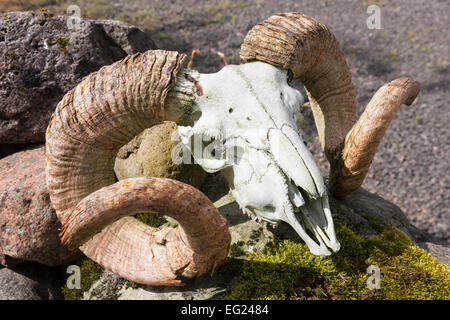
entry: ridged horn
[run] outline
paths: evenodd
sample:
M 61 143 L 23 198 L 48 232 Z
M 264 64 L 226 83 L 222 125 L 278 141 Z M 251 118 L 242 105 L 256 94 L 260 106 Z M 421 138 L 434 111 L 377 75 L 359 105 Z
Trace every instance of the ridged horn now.
M 341 158 L 334 167 L 330 176 L 330 184 L 332 188 L 331 192 L 336 195 L 341 196 L 346 196 L 361 186 L 369 169 L 377 149 L 397 109 L 403 104 L 410 105 L 418 95 L 419 89 L 417 82 L 409 78 L 399 78 L 381 87 L 371 99 L 362 115 L 347 135 Z
M 47 183 L 52 204 L 63 226 L 62 241 L 72 247 L 82 245 L 80 249 L 89 257 L 108 269 L 130 280 L 153 285 L 181 285 L 183 279 L 198 276 L 222 263 L 227 256 L 231 239 L 225 220 L 210 201 L 199 190 L 177 181 L 160 178 L 137 178 L 116 182 L 114 171 L 114 160 L 119 149 L 145 129 L 166 120 L 181 121 L 181 117 L 185 117 L 186 101 L 181 98 L 177 100 L 176 95 L 170 96 L 172 108 L 165 108 L 164 104 L 170 90 L 179 82 L 186 86 L 187 96 L 195 94 L 195 86 L 177 77 L 186 56 L 175 52 L 157 50 L 133 55 L 91 74 L 66 94 L 56 108 L 46 132 Z M 156 229 L 145 225 L 133 218 L 118 218 L 138 212 L 154 212 L 166 208 L 181 225 L 177 228 Z M 145 258 L 145 254 L 156 255 Z
M 387 95 L 377 94 L 377 102 L 366 108 L 365 115 L 358 121 L 355 93 L 348 64 L 338 41 L 327 27 L 313 19 L 300 13 L 283 13 L 271 16 L 265 21 L 254 26 L 248 33 L 241 47 L 240 55 L 243 60 L 259 60 L 290 71 L 293 79 L 299 79 L 304 85 L 309 98 L 320 140 L 330 164 L 330 188 L 332 193 L 337 196 L 347 195 L 359 188 L 363 182 L 379 143 L 396 109 L 403 103 L 414 100 L 418 93 L 418 85 L 413 79 L 399 79 L 391 83 L 405 83 L 404 94 L 397 95 L 389 91 L 399 86 L 388 85 L 379 90 Z M 355 138 L 363 126 L 373 134 Z M 357 163 L 357 171 L 345 166 Z M 365 161 L 357 161 L 360 156 Z M 353 160 L 346 160 L 351 156 Z M 378 108 L 384 109 L 381 113 Z

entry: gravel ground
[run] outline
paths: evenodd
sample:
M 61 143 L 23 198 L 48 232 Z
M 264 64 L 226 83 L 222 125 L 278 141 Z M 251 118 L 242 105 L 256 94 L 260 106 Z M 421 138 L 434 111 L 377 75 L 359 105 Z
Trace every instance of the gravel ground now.
M 324 0 L 266 1 L 260 0 L 238 1 L 211 1 L 199 0 L 145 1 L 105 0 L 110 10 L 104 11 L 147 28 L 160 48 L 177 50 L 189 54 L 193 48 L 200 48 L 200 53 L 195 59 L 193 67 L 201 72 L 216 72 L 223 66 L 223 62 L 216 52 L 222 51 L 229 63 L 238 64 L 242 62 L 239 57 L 239 48 L 247 32 L 253 25 L 278 12 L 297 11 L 310 16 L 329 26 L 342 45 L 350 66 L 356 90 L 360 114 L 378 87 L 400 76 L 411 76 L 420 83 L 421 93 L 413 106 L 400 108 L 379 148 L 363 187 L 398 205 L 416 226 L 427 231 L 437 239 L 449 244 L 450 206 L 449 185 L 450 159 L 450 111 L 445 105 L 449 90 L 450 74 L 450 45 L 448 32 L 450 5 L 448 0 L 421 1 L 417 0 L 340 1 Z M 326 165 L 318 139 L 314 138 L 315 130 L 310 110 L 306 110 L 305 135 L 318 161 Z M 381 17 L 381 29 L 368 29 L 366 22 L 369 15 L 366 10 L 370 4 L 379 5 Z M 82 16 L 85 7 L 80 3 Z

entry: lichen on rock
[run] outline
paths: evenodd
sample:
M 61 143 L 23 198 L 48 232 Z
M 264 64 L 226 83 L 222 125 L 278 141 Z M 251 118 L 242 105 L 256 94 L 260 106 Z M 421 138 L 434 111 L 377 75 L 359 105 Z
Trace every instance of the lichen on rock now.
M 120 149 L 115 160 L 114 170 L 118 180 L 137 177 L 157 177 L 168 178 L 181 181 L 199 188 L 207 177 L 207 173 L 202 170 L 201 167 L 193 163 L 175 163 L 172 158 L 174 153 L 179 143 L 177 132 L 177 123 L 166 121 L 145 130 Z M 164 213 L 156 214 L 137 214 L 136 218 L 140 221 L 152 227 L 159 227 L 169 225 L 173 226 L 177 224 L 175 220 L 169 217 L 163 215 Z

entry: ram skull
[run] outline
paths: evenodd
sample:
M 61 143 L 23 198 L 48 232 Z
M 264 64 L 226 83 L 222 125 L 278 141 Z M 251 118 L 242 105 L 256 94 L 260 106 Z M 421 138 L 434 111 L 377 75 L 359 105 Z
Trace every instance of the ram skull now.
M 195 72 L 189 72 L 188 79 L 193 79 L 202 90 L 202 94 L 195 99 L 193 112 L 202 114 L 192 127 L 179 126 L 178 130 L 184 143 L 192 153 L 196 161 L 206 172 L 216 172 L 221 170 L 229 182 L 233 194 L 241 208 L 252 217 L 274 223 L 281 220 L 291 225 L 305 242 L 313 253 L 319 255 L 330 255 L 327 246 L 335 251 L 339 250 L 339 243 L 336 238 L 328 202 L 327 192 L 322 175 L 311 154 L 304 144 L 297 128 L 298 116 L 303 100 L 301 93 L 287 84 L 287 71 L 261 62 L 253 62 L 240 65 L 228 65 L 215 74 L 199 74 Z M 308 234 L 307 229 L 315 236 L 315 240 Z
M 321 174 L 299 135 L 296 120 L 301 97 L 287 82 L 296 78 L 304 84 L 311 106 L 321 142 L 330 164 L 330 192 L 336 196 L 344 196 L 358 189 L 364 179 L 377 148 L 395 112 L 402 103 L 411 104 L 419 92 L 417 83 L 409 78 L 397 79 L 380 88 L 358 120 L 355 94 L 348 66 L 339 44 L 328 28 L 311 18 L 298 13 L 276 14 L 250 29 L 241 48 L 241 57 L 250 63 L 239 66 L 228 66 L 215 74 L 200 74 L 182 67 L 187 56 L 176 52 L 157 50 L 135 54 L 91 74 L 63 97 L 51 118 L 46 135 L 46 176 L 51 202 L 63 227 L 61 232 L 62 242 L 82 251 L 105 268 L 135 282 L 156 285 L 182 285 L 185 278 L 192 278 L 213 270 L 225 260 L 229 250 L 231 237 L 225 220 L 207 197 L 193 187 L 175 180 L 160 178 L 134 178 L 117 181 L 114 172 L 114 160 L 119 149 L 145 129 L 168 119 L 189 127 L 180 128 L 180 133 L 187 145 L 199 134 L 224 143 L 224 148 L 238 150 L 233 158 L 226 151 L 223 158 L 201 153 L 192 152 L 198 163 L 209 172 L 221 170 L 228 179 L 235 198 L 245 211 L 271 222 L 283 220 L 291 224 L 315 254 L 326 255 L 339 249 L 328 204 L 327 192 Z M 163 212 L 179 220 L 178 228 L 152 228 L 129 216 L 140 212 Z

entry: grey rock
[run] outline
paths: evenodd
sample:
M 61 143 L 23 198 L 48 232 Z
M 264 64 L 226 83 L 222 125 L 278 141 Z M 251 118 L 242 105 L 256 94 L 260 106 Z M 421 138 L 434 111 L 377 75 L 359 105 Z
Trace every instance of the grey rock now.
M 437 243 L 429 242 L 420 242 L 422 243 L 418 243 L 418 246 L 427 251 L 434 257 L 440 261 L 449 265 L 450 265 L 450 248 L 444 245 L 443 243 L 442 245 Z
M 120 290 L 127 288 L 130 286 L 135 286 L 132 282 L 128 281 L 113 273 L 109 271 L 105 270 L 97 281 L 93 283 L 88 291 L 83 293 L 83 300 L 112 300 L 117 299 L 120 295 Z
M 155 45 L 148 35 L 136 27 L 118 21 L 81 19 L 79 24 L 72 25 L 66 16 L 58 16 L 45 12 L 13 12 L 0 15 L 0 144 L 17 144 L 41 142 L 45 141 L 45 131 L 51 115 L 64 94 L 75 86 L 86 76 L 103 66 L 108 65 L 129 55 L 151 49 L 156 49 Z
M 359 233 L 366 237 L 378 234 L 376 230 L 372 227 L 374 221 L 382 221 L 395 227 L 404 232 L 413 241 L 418 242 L 430 240 L 430 236 L 425 232 L 412 225 L 408 219 L 399 207 L 375 194 L 369 192 L 362 188 L 348 196 L 342 199 L 330 198 L 330 204 L 333 214 L 334 220 L 348 225 L 354 226 L 359 228 Z
M 167 287 L 140 285 L 123 279 L 109 271 L 105 270 L 99 280 L 95 282 L 87 292 L 84 291 L 83 300 L 98 300 L 107 299 L 130 300 L 196 300 L 221 299 L 225 295 L 227 288 L 232 288 L 238 284 L 239 271 L 245 262 L 244 260 L 234 259 L 227 258 L 226 263 L 219 269 L 222 271 L 217 271 L 211 275 L 208 274 L 198 278 L 192 279 L 184 286 L 180 287 Z
M 53 300 L 62 299 L 60 292 L 61 283 L 59 279 L 58 270 L 35 263 L 28 263 L 13 267 L 0 269 L 0 300 Z

